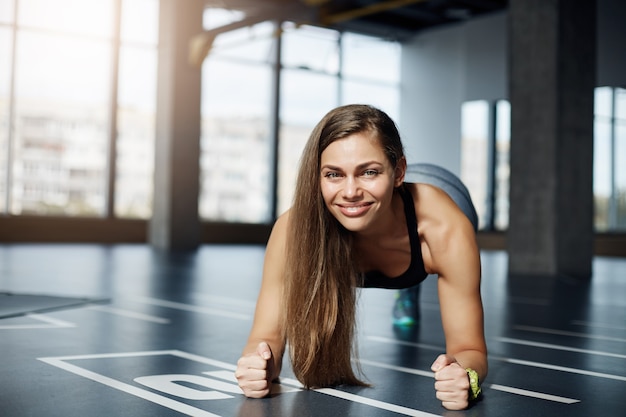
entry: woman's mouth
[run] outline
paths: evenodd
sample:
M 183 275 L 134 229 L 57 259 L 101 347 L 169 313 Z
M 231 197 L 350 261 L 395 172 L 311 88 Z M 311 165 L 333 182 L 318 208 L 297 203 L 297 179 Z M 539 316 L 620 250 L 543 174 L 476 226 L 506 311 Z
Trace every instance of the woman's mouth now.
M 362 215 L 370 209 L 372 203 L 364 203 L 357 205 L 338 205 L 342 214 L 348 217 L 357 217 Z

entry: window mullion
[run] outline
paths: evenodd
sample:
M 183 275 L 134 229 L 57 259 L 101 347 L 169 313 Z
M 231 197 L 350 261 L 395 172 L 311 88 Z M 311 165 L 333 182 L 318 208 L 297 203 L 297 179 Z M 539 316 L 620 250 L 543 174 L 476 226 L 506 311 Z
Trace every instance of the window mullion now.
M 11 213 L 13 180 L 13 159 L 15 116 L 15 87 L 17 36 L 17 24 L 19 4 L 19 0 L 15 1 L 13 20 L 11 50 L 11 66 L 10 71 L 9 94 L 8 101 L 9 105 L 8 109 L 7 140 L 7 147 L 5 180 L 6 187 L 4 196 L 5 202 L 5 213 Z
M 112 42 L 111 71 L 111 80 L 109 111 L 109 129 L 108 147 L 106 189 L 107 187 L 106 198 L 105 217 L 110 218 L 115 217 L 115 198 L 116 182 L 117 132 L 117 127 L 118 119 L 117 115 L 118 101 L 119 62 L 121 43 L 121 20 L 122 0 L 115 0 L 114 5 L 114 19 L 113 23 L 114 27 Z

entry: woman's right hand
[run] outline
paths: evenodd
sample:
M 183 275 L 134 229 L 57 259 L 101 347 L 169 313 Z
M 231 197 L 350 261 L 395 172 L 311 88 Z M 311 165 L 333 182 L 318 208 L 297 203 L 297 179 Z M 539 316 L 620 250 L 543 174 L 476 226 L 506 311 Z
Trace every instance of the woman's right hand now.
M 272 374 L 271 369 L 273 365 L 272 352 L 270 347 L 267 342 L 262 342 L 257 345 L 256 351 L 244 355 L 238 360 L 235 375 L 238 381 L 239 386 L 243 391 L 245 396 L 251 398 L 262 398 L 266 396 L 270 393 L 272 383 L 270 379 Z

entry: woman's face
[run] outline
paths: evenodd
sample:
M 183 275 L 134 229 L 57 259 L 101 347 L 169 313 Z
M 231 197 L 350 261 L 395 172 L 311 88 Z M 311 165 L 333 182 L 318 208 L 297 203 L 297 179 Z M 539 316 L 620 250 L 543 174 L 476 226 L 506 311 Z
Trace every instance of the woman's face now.
M 389 210 L 394 188 L 403 182 L 403 173 L 401 169 L 395 169 L 386 156 L 379 142 L 368 133 L 357 133 L 331 143 L 321 154 L 321 189 L 323 198 L 328 209 L 339 222 L 347 229 L 354 232 L 361 232 L 369 230 L 383 214 Z

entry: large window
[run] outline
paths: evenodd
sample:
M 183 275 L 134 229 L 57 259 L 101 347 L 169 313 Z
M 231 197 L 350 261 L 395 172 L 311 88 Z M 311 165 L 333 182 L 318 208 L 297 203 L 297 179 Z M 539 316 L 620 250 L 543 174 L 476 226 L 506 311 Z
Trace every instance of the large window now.
M 479 214 L 479 224 L 481 229 L 496 230 L 504 230 L 508 228 L 509 188 L 510 120 L 510 105 L 507 101 L 501 100 L 496 102 L 476 101 L 464 103 L 462 107 L 462 177 L 469 189 Z M 626 88 L 600 87 L 595 89 L 594 147 L 593 188 L 594 196 L 594 225 L 597 232 L 613 232 L 626 230 Z
M 330 110 L 339 104 L 339 34 L 335 31 L 307 26 L 296 27 L 286 22 L 283 26 L 283 45 L 281 57 L 283 68 L 281 73 L 280 116 L 280 128 L 278 162 L 278 215 L 291 206 L 300 156 L 311 131 L 317 122 Z
M 273 142 L 270 128 L 273 60 L 272 55 L 275 29 L 273 23 L 268 22 L 222 34 L 217 37 L 202 70 L 202 92 L 201 167 L 199 211 L 202 220 L 254 223 L 268 222 L 272 219 L 271 207 L 272 177 L 271 172 Z M 218 9 L 209 8 L 205 13 L 204 25 L 208 29 L 242 18 L 237 14 Z
M 341 104 L 361 103 L 374 105 L 387 113 L 396 123 L 400 122 L 399 116 L 400 90 L 400 63 L 401 47 L 399 43 L 381 40 L 373 37 L 349 33 L 345 33 L 342 37 L 341 44 L 342 57 L 341 80 Z
M 114 212 L 117 217 L 149 218 L 152 213 L 155 126 L 156 106 L 158 25 L 159 0 L 123 0 L 121 15 L 121 44 L 119 54 L 118 94 L 117 99 L 117 128 Z
M 486 230 L 504 230 L 508 228 L 509 190 L 510 106 L 508 101 L 500 100 L 493 102 L 479 100 L 467 102 L 462 105 L 461 142 L 462 147 L 461 158 L 461 177 L 469 191 L 477 211 L 479 219 L 479 229 Z
M 0 0 L 0 213 L 15 215 L 50 215 L 135 218 L 148 219 L 152 216 L 159 0 Z M 395 42 L 292 23 L 265 22 L 218 35 L 202 68 L 199 214 L 203 220 L 221 222 L 268 223 L 290 206 L 300 155 L 312 128 L 326 112 L 340 104 L 360 102 L 377 105 L 398 121 L 400 45 Z M 206 30 L 245 18 L 241 13 L 209 7 L 203 17 Z
M 609 87 L 601 87 L 596 89 L 595 96 L 594 153 L 594 199 L 595 217 L 594 222 L 597 231 L 621 231 L 626 230 L 626 89 Z
M 270 222 L 290 207 L 302 149 L 314 126 L 329 110 L 341 104 L 357 102 L 375 104 L 397 119 L 399 95 L 399 44 L 369 37 L 345 34 L 332 30 L 283 22 L 279 32 L 273 24 L 265 23 L 218 35 L 203 68 L 201 181 L 200 214 L 204 220 L 253 223 Z M 205 17 L 205 29 L 214 28 L 243 18 L 238 14 L 218 9 L 208 8 Z M 276 123 L 272 111 L 275 107 L 278 111 Z M 277 133 L 271 129 L 275 122 L 277 126 Z
M 398 43 L 350 33 L 340 34 L 336 31 L 305 26 L 296 27 L 285 23 L 283 35 L 281 89 L 278 185 L 278 215 L 291 205 L 300 155 L 312 129 L 325 113 L 338 105 L 355 103 L 372 104 L 387 112 L 398 123 L 399 93 L 400 47 Z
M 122 216 L 145 217 L 150 216 L 151 174 L 151 148 L 154 135 L 154 106 L 156 83 L 156 30 L 159 0 L 6 0 L 0 2 L 0 130 L 0 208 L 4 213 L 17 214 L 91 216 L 111 216 L 108 203 L 116 197 L 115 213 Z M 117 194 L 110 195 L 110 172 L 117 172 Z M 117 144 L 116 165 L 111 165 L 113 144 Z M 122 43 L 117 42 L 122 27 Z M 112 132 L 120 132 L 119 141 Z
M 490 103 L 482 100 L 466 102 L 462 105 L 461 114 L 461 138 L 461 178 L 469 191 L 477 212 L 479 223 L 478 227 L 483 230 L 489 223 L 489 217 L 491 200 L 489 192 L 490 188 L 488 182 L 490 146 Z

